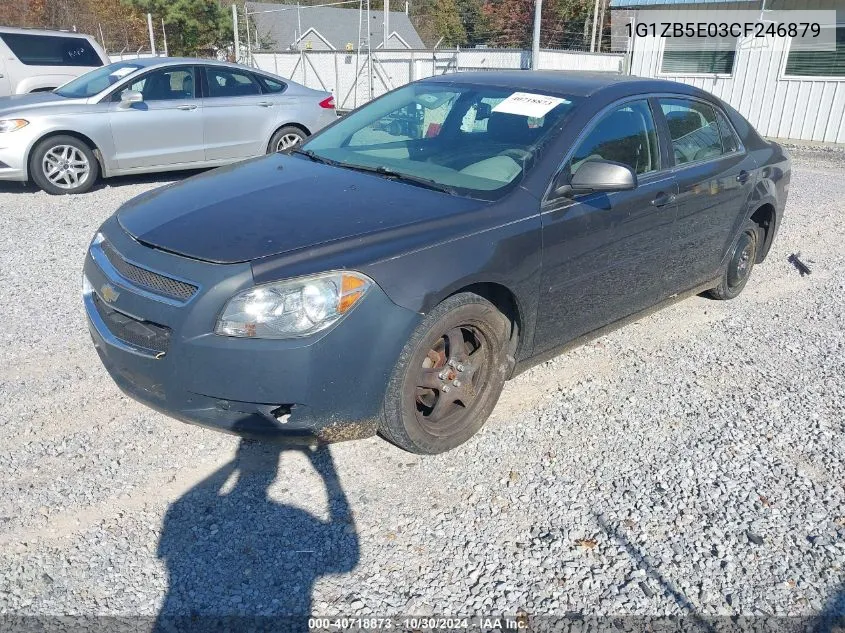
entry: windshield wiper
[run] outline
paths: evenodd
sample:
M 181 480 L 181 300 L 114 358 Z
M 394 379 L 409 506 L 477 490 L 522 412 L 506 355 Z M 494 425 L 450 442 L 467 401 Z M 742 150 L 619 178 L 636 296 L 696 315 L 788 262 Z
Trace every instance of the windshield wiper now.
M 315 162 L 321 163 L 333 166 L 342 166 L 340 162 L 320 156 L 311 150 L 304 150 L 296 148 L 289 150 L 288 154 L 296 154 L 304 156 Z
M 339 163 L 338 166 L 350 169 L 376 174 L 390 179 L 408 183 L 417 186 L 453 195 L 458 195 L 456 190 L 452 187 L 442 184 L 430 179 L 411 175 L 392 170 L 384 166 L 374 166 L 376 167 L 345 163 Z

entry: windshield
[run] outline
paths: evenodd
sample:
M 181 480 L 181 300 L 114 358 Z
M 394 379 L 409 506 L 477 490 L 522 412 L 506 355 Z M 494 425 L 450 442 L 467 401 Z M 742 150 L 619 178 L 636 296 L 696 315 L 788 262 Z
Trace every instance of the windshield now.
M 303 145 L 303 150 L 311 156 L 349 168 L 361 168 L 401 180 L 403 175 L 418 183 L 426 182 L 457 193 L 485 199 L 496 199 L 520 181 L 533 166 L 537 154 L 573 109 L 577 99 L 523 92 L 494 86 L 420 83 L 409 85 L 376 100 L 351 114 Z
M 54 93 L 64 97 L 73 98 L 89 98 L 101 92 L 125 77 L 141 68 L 140 65 L 123 62 L 117 62 L 89 72 L 71 81 L 56 89 Z

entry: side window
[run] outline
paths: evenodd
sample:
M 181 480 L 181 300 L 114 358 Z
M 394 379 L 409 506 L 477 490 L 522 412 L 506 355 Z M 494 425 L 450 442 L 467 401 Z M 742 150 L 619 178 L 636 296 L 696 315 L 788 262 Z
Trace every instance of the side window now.
M 660 164 L 657 137 L 653 119 L 648 102 L 643 100 L 627 103 L 604 116 L 596 125 L 575 151 L 570 166 L 570 173 L 574 173 L 582 163 L 588 160 L 609 160 L 627 165 L 638 174 L 645 174 L 659 169 Z
M 723 113 L 717 110 L 717 117 L 722 143 L 724 153 L 730 153 L 738 150 L 739 145 L 733 128 Z
M 126 90 L 141 92 L 144 102 L 155 101 L 194 99 L 194 69 L 189 67 L 179 67 L 177 68 L 168 68 L 152 72 L 125 86 L 111 97 L 113 101 L 120 101 L 121 93 Z
M 26 65 L 92 67 L 99 67 L 103 65 L 102 60 L 86 38 L 78 37 L 72 37 L 52 36 L 18 33 L 5 33 L 0 36 L 20 62 Z
M 257 81 L 251 74 L 237 71 L 222 67 L 206 67 L 206 73 L 209 92 L 208 96 L 212 98 L 246 96 L 257 95 L 261 94 L 261 89 Z
M 713 107 L 704 103 L 687 99 L 659 99 L 661 108 L 667 122 L 672 142 L 675 161 L 677 165 L 714 158 L 723 154 L 722 139 Z
M 262 87 L 264 93 L 271 94 L 278 94 L 283 92 L 288 87 L 283 82 L 274 80 L 264 76 L 259 75 L 257 78 Z

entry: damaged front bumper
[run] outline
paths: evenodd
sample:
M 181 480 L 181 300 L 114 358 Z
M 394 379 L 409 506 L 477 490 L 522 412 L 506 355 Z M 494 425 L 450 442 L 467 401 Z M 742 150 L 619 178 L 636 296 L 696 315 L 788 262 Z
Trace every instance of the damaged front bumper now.
M 195 261 L 145 247 L 132 239 L 111 218 L 100 231 L 122 260 L 137 268 L 188 281 L 198 289 L 187 301 L 160 297 L 121 274 L 93 243 L 84 264 L 84 298 L 90 332 L 101 360 L 118 386 L 129 396 L 175 419 L 251 438 L 307 444 L 324 443 L 367 437 L 377 432 L 386 385 L 402 349 L 422 315 L 395 305 L 377 286 L 337 325 L 313 336 L 286 340 L 239 339 L 212 334 L 218 313 L 229 297 L 253 283 L 250 264 L 218 265 Z M 122 268 L 122 272 L 138 278 L 135 272 Z

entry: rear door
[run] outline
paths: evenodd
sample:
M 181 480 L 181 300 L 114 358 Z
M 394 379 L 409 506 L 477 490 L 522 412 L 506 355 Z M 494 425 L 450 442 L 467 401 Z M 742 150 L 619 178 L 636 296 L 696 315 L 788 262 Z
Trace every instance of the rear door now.
M 588 159 L 610 160 L 628 165 L 638 174 L 638 186 L 635 190 L 585 194 L 546 200 L 541 216 L 543 223 L 543 257 L 541 294 L 535 343 L 536 352 L 553 349 L 591 331 L 649 307 L 656 302 L 665 282 L 663 273 L 674 221 L 676 184 L 661 158 L 653 112 L 647 99 L 639 99 L 619 105 L 601 117 L 578 143 L 574 152 L 563 169 L 571 175 Z
M 738 221 L 744 212 L 755 181 L 758 166 L 741 145 L 734 130 L 721 111 L 708 102 L 687 97 L 659 97 L 659 112 L 671 143 L 674 174 L 679 186 L 678 211 L 671 263 L 666 269 L 675 292 L 680 292 L 711 280 L 718 275 L 722 260 L 735 236 Z
M 271 128 L 277 105 L 272 95 L 265 95 L 255 75 L 245 70 L 223 66 L 204 66 L 203 129 L 206 160 L 235 160 L 264 154 L 272 132 Z
M 114 140 L 116 160 L 120 169 L 138 169 L 202 163 L 205 159 L 203 141 L 202 102 L 197 96 L 197 72 L 195 66 L 172 66 L 154 70 L 124 85 L 113 94 L 109 110 L 109 118 Z M 141 92 L 144 101 L 127 106 L 120 103 L 120 94 L 127 89 Z

